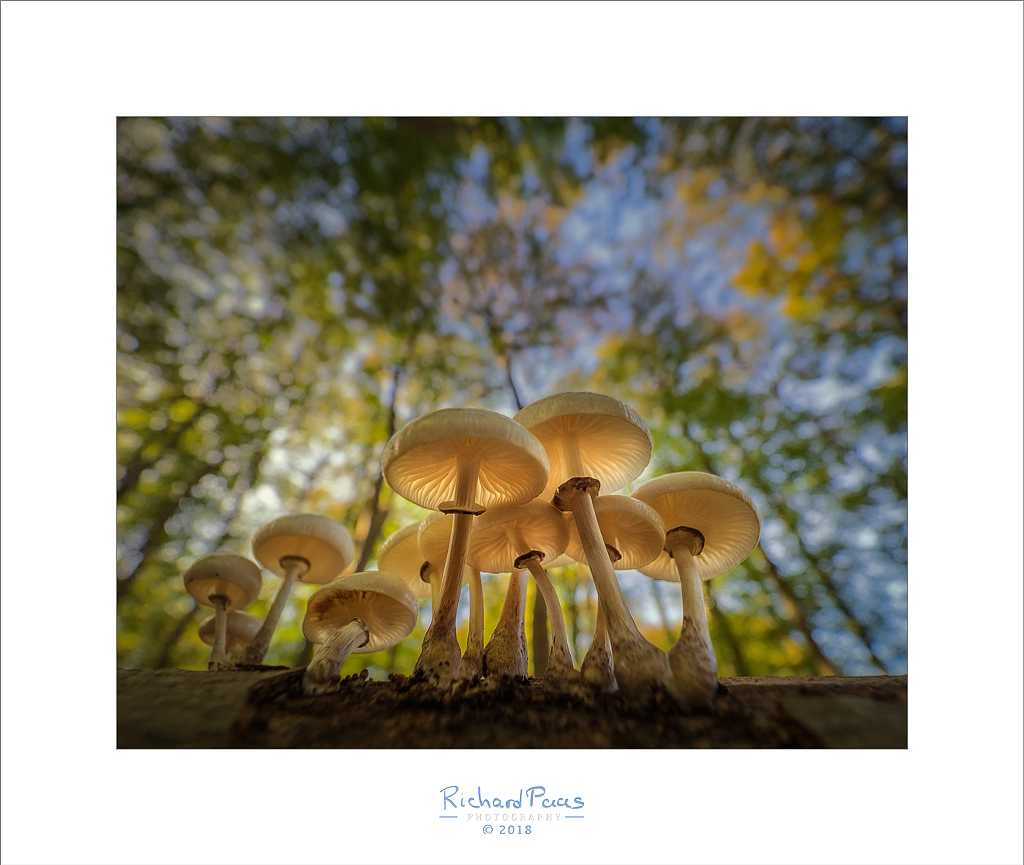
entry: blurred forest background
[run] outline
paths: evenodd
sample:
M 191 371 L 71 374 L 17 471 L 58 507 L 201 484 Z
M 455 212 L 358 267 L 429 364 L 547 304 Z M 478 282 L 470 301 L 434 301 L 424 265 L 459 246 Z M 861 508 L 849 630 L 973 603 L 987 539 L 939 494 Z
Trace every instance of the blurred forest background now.
M 373 567 L 381 540 L 426 513 L 393 495 L 380 478 L 380 452 L 393 431 L 426 411 L 446 406 L 478 406 L 506 413 L 559 389 L 594 389 L 632 404 L 651 425 L 655 457 L 641 481 L 673 470 L 706 470 L 733 480 L 752 496 L 764 520 L 760 546 L 739 568 L 708 583 L 710 625 L 722 675 L 897 674 L 907 671 L 907 124 L 905 119 L 137 119 L 117 122 L 117 657 L 119 666 L 205 668 L 210 651 L 197 638 L 197 623 L 212 611 L 195 607 L 180 578 L 194 558 L 221 548 L 251 556 L 250 538 L 263 523 L 292 511 L 323 512 L 346 525 L 362 553 L 357 568 Z M 619 578 L 636 621 L 649 640 L 667 650 L 679 634 L 679 586 L 623 571 Z M 593 631 L 596 595 L 587 574 L 570 567 L 552 573 L 579 662 Z M 265 663 L 297 665 L 311 657 L 300 629 L 305 600 L 316 588 L 297 584 Z M 342 671 L 411 672 L 430 613 L 425 608 L 415 633 L 389 652 L 351 657 Z M 485 575 L 488 636 L 497 621 L 508 576 Z M 281 581 L 266 572 L 263 593 L 250 612 L 262 616 Z M 534 589 L 530 583 L 526 629 L 533 629 Z M 464 589 L 460 636 L 464 640 L 469 602 Z

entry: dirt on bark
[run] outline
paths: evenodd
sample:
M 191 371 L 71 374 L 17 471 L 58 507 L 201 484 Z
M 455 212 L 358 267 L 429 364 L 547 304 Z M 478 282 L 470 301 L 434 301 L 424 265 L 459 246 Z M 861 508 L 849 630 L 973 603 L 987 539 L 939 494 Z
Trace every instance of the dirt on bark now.
M 620 697 L 585 693 L 569 695 L 548 693 L 540 681 L 514 682 L 495 686 L 482 683 L 442 694 L 426 685 L 395 676 L 383 683 L 350 676 L 336 694 L 308 697 L 301 692 L 302 669 L 263 678 L 252 686 L 225 739 L 228 747 L 339 748 L 815 748 L 827 747 L 906 748 L 906 677 L 724 679 L 717 699 L 709 711 L 689 712 L 680 709 L 666 694 L 656 694 L 652 705 L 642 709 L 628 707 Z

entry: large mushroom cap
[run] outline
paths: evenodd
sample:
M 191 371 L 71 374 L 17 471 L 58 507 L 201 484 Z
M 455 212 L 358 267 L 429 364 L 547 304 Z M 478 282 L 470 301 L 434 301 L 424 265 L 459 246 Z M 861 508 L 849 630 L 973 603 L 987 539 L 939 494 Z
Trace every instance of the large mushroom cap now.
M 259 529 L 253 539 L 253 555 L 267 568 L 280 576 L 284 576 L 285 570 L 280 561 L 283 557 L 298 557 L 307 560 L 310 568 L 296 579 L 309 583 L 326 583 L 337 577 L 354 559 L 354 544 L 345 528 L 327 516 L 313 514 L 297 514 L 282 517 L 271 522 Z
M 226 599 L 226 609 L 230 611 L 242 608 L 256 600 L 262 586 L 262 577 L 258 565 L 239 555 L 230 553 L 215 553 L 196 560 L 185 573 L 183 578 L 186 591 L 199 603 L 206 606 L 215 606 L 211 598 L 222 597 Z
M 667 531 L 680 527 L 695 529 L 704 536 L 704 548 L 693 560 L 701 577 L 705 581 L 727 572 L 746 558 L 758 541 L 760 530 L 760 519 L 750 498 L 740 489 L 724 479 L 702 472 L 680 472 L 663 476 L 644 483 L 633 494 L 635 498 L 650 505 L 660 514 Z M 678 582 L 678 571 L 670 555 L 664 551 L 651 564 L 641 568 L 642 572 L 656 579 Z
M 363 646 L 352 650 L 356 653 L 370 653 L 393 646 L 410 634 L 415 626 L 419 609 L 415 597 L 401 578 L 384 572 L 369 571 L 354 574 L 335 580 L 320 589 L 309 598 L 302 631 L 309 642 L 322 644 L 338 629 L 359 617 L 365 624 L 369 633 L 369 641 Z
M 550 500 L 558 486 L 570 479 L 570 471 L 563 460 L 562 443 L 570 438 L 577 442 L 585 476 L 597 478 L 601 483 L 603 492 L 614 492 L 637 478 L 650 462 L 652 448 L 652 440 L 646 423 L 638 413 L 626 404 L 606 395 L 587 392 L 566 392 L 549 396 L 533 402 L 516 414 L 514 419 L 538 438 L 546 450 L 550 464 L 549 480 L 541 496 Z
M 426 560 L 420 550 L 418 538 L 421 523 L 415 523 L 399 529 L 385 540 L 378 551 L 377 562 L 381 571 L 394 574 L 402 579 L 417 598 L 431 597 L 430 584 L 422 579 L 421 570 Z
M 612 565 L 617 570 L 637 569 L 654 561 L 663 549 L 665 541 L 665 529 L 661 518 L 653 508 L 631 497 L 618 495 L 601 495 L 594 500 L 594 509 L 604 542 L 618 551 L 621 558 Z M 587 563 L 580 535 L 574 520 L 569 527 L 569 538 L 566 553 L 577 561 Z
M 477 519 L 470 539 L 468 557 L 470 564 L 479 570 L 494 573 L 505 573 L 511 571 L 517 558 L 532 551 L 541 552 L 543 564 L 555 560 L 565 550 L 569 533 L 568 526 L 561 512 L 540 498 L 523 505 L 502 507 L 488 511 Z
M 226 652 L 232 654 L 243 651 L 253 639 L 260 629 L 262 622 L 258 617 L 238 610 L 227 613 Z M 198 633 L 203 642 L 211 646 L 215 643 L 215 634 L 216 616 L 210 616 L 202 621 L 199 626 Z
M 509 418 L 489 410 L 452 408 L 433 411 L 411 422 L 389 440 L 382 455 L 382 471 L 391 488 L 408 500 L 424 508 L 439 510 L 443 504 L 455 500 L 459 465 L 479 461 L 479 472 L 474 494 L 476 504 L 485 509 L 500 504 L 519 504 L 534 498 L 542 489 L 548 478 L 548 461 L 543 447 L 529 432 Z

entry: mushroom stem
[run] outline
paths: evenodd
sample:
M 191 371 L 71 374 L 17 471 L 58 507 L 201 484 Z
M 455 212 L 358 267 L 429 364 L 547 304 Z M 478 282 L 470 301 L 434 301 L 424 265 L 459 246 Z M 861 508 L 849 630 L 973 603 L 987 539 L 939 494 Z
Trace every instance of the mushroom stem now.
M 226 651 L 227 625 L 227 599 L 222 596 L 213 596 L 209 599 L 213 602 L 215 613 L 215 636 L 211 658 L 208 665 L 208 670 L 212 671 L 226 669 L 230 666 Z
M 355 618 L 339 629 L 323 644 L 319 648 L 303 675 L 302 686 L 304 694 L 311 695 L 331 693 L 340 690 L 341 684 L 339 676 L 341 666 L 354 649 L 365 645 L 369 639 L 369 632 L 363 619 Z
M 254 665 L 261 664 L 268 650 L 272 637 L 286 604 L 295 580 L 309 570 L 309 562 L 302 558 L 287 555 L 280 560 L 285 572 L 284 580 L 266 617 L 259 631 L 244 652 L 243 663 Z
M 693 544 L 687 536 L 674 529 L 669 538 L 674 543 L 670 551 L 675 561 L 682 593 L 683 617 L 680 638 L 669 652 L 669 661 L 676 685 L 683 703 L 688 706 L 707 707 L 717 694 L 717 663 L 709 631 L 705 610 L 703 586 L 693 555 Z
M 507 594 L 499 621 L 484 652 L 483 673 L 488 678 L 509 678 L 526 680 L 528 676 L 528 665 L 524 619 L 527 580 L 525 570 L 515 568 L 511 571 Z
M 470 613 L 466 652 L 463 656 L 459 677 L 460 679 L 476 681 L 482 674 L 483 667 L 484 607 L 480 570 L 474 568 L 470 568 L 469 590 L 470 600 Z
M 567 638 L 559 599 L 547 573 L 537 555 L 533 555 L 524 561 L 536 581 L 537 588 L 541 593 L 547 609 L 552 633 L 552 643 L 543 680 L 546 684 L 559 688 L 579 681 L 579 674 L 575 669 Z
M 441 582 L 441 590 L 437 605 L 433 608 L 431 622 L 423 638 L 420 655 L 416 663 L 414 675 L 425 678 L 442 688 L 448 688 L 458 676 L 461 664 L 461 652 L 456 633 L 456 613 L 465 568 L 469 536 L 472 528 L 473 514 L 456 511 L 453 515 L 453 525 L 449 543 L 448 554 Z
M 639 703 L 646 702 L 658 687 L 674 692 L 674 683 L 671 676 L 667 657 L 640 634 L 629 612 L 614 573 L 608 550 L 603 540 L 593 504 L 599 482 L 591 478 L 576 477 L 557 488 L 555 501 L 569 502 L 607 623 L 608 633 L 614 661 L 615 675 L 620 690 L 627 699 Z
M 591 688 L 602 693 L 615 693 L 618 689 L 612 658 L 611 647 L 607 632 L 607 625 L 603 607 L 598 600 L 595 629 L 591 645 L 582 663 L 580 672 L 582 681 Z

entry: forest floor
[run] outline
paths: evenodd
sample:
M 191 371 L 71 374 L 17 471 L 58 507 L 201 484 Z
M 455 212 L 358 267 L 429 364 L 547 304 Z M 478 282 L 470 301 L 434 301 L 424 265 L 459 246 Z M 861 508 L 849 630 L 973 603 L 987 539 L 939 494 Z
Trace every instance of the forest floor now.
M 657 695 L 652 706 L 632 710 L 616 695 L 547 693 L 538 680 L 495 687 L 482 684 L 446 695 L 397 675 L 382 683 L 349 676 L 338 693 L 310 698 L 301 693 L 302 670 L 262 667 L 212 673 L 175 670 L 118 670 L 118 747 L 365 748 L 907 748 L 907 677 L 751 677 L 722 679 L 719 695 L 709 711 L 685 712 L 665 695 Z

